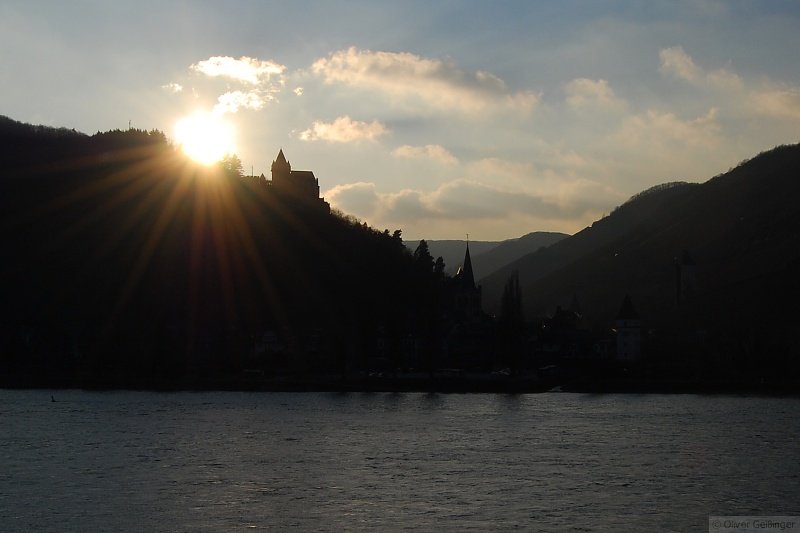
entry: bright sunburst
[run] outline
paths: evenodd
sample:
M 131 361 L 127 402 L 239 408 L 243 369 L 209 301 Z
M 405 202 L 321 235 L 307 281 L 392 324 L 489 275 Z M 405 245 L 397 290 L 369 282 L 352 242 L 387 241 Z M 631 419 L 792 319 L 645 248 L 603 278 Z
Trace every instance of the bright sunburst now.
M 234 130 L 231 124 L 216 115 L 206 112 L 198 111 L 179 120 L 175 126 L 175 136 L 178 143 L 189 157 L 196 161 L 205 165 L 209 165 L 221 159 L 226 155 L 235 152 L 234 139 Z

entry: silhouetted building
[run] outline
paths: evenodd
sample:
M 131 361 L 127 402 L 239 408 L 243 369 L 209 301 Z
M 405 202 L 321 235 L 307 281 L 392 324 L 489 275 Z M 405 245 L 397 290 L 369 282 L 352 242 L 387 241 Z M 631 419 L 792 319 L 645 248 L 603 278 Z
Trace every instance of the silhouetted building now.
M 324 199 L 319 197 L 320 190 L 318 180 L 311 171 L 304 171 L 292 170 L 291 165 L 284 155 L 281 149 L 271 167 L 272 179 L 271 186 L 273 191 L 278 195 L 291 200 L 296 205 L 320 209 L 329 212 L 331 207 Z
M 558 305 L 555 313 L 549 318 L 543 319 L 539 336 L 540 349 L 543 354 L 549 357 L 574 357 L 580 354 L 582 336 L 579 328 L 582 317 L 580 313 L 571 309 L 564 309 Z
M 467 244 L 464 261 L 453 279 L 455 306 L 455 310 L 459 319 L 468 322 L 477 322 L 481 320 L 483 316 L 482 308 L 481 287 L 476 285 L 475 283 L 468 242 Z
M 633 361 L 639 358 L 641 354 L 641 321 L 632 304 L 630 296 L 626 295 L 623 302 L 615 322 L 615 329 L 617 337 L 617 359 L 624 361 Z

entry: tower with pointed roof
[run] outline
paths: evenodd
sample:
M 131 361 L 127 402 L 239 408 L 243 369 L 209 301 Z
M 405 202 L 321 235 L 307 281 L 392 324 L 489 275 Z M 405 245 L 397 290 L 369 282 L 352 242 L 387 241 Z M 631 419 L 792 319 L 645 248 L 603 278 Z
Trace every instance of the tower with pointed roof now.
M 467 242 L 464 260 L 453 279 L 455 306 L 456 314 L 463 320 L 470 322 L 476 322 L 480 320 L 483 315 L 482 310 L 482 301 L 481 287 L 475 284 L 473 269 L 469 249 L 469 244 Z
M 273 161 L 271 166 L 272 182 L 273 187 L 280 188 L 288 187 L 291 179 L 291 166 L 285 157 L 281 148 L 276 158 L 277 159 Z
M 286 158 L 281 148 L 278 155 L 271 165 L 271 172 L 272 176 L 271 187 L 276 194 L 289 201 L 296 207 L 308 207 L 321 209 L 330 212 L 330 205 L 319 196 L 320 191 L 318 179 L 314 175 L 312 171 L 302 171 L 292 170 L 290 162 Z

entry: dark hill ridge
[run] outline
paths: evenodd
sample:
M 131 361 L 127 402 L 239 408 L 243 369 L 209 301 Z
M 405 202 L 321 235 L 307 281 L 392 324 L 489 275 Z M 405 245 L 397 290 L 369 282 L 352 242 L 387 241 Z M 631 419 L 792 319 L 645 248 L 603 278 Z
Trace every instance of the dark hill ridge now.
M 561 241 L 569 236 L 568 234 L 553 232 L 533 232 L 518 238 L 502 241 L 499 245 L 488 251 L 480 254 L 471 255 L 473 270 L 478 279 L 488 275 L 526 255 L 544 248 Z M 472 253 L 472 242 L 470 246 Z
M 239 376 L 246 368 L 255 372 L 343 372 L 363 367 L 374 354 L 377 332 L 391 349 L 410 334 L 425 335 L 440 302 L 450 301 L 437 294 L 445 280 L 434 274 L 430 257 L 413 258 L 403 245 L 399 232 L 379 231 L 292 199 L 267 182 L 221 165 L 202 167 L 191 162 L 158 131 L 127 130 L 85 135 L 68 130 L 26 125 L 7 119 L 0 120 L 0 315 L 0 386 L 8 375 L 19 379 L 53 378 L 64 384 L 103 383 L 111 387 L 168 385 L 182 375 L 203 379 L 220 375 Z
M 513 263 L 482 280 L 486 310 L 496 312 L 504 283 L 512 270 L 518 269 L 527 317 L 541 315 L 568 304 L 576 294 L 585 315 L 599 324 L 609 325 L 625 294 L 630 294 L 638 311 L 649 324 L 667 325 L 691 319 L 696 327 L 730 335 L 734 344 L 789 341 L 791 331 L 797 332 L 798 273 L 800 264 L 800 205 L 797 201 L 800 185 L 800 145 L 789 145 L 770 150 L 703 184 L 676 184 L 636 196 L 607 217 L 571 237 Z M 674 259 L 681 256 L 686 249 L 696 264 L 696 288 L 693 296 L 677 309 Z
M 570 237 L 562 240 L 545 249 L 530 253 L 513 262 L 507 264 L 480 281 L 483 287 L 485 311 L 495 314 L 499 309 L 500 298 L 504 286 L 512 271 L 518 270 L 523 289 L 533 282 L 576 261 L 617 240 L 632 228 L 647 222 L 655 212 L 669 208 L 670 202 L 687 194 L 695 185 L 682 183 L 645 194 L 638 195 L 615 211 L 612 215 L 595 222 L 590 226 Z M 531 313 L 536 304 L 525 299 L 526 312 Z

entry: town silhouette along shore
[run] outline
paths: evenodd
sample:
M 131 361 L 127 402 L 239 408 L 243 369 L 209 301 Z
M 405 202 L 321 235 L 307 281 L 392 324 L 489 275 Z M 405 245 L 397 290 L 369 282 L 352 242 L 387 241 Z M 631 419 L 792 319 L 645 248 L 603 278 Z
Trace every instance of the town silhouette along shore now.
M 517 240 L 490 244 L 449 242 L 446 254 L 458 263 L 446 264 L 434 241 L 403 242 L 402 229 L 376 229 L 334 208 L 320 195 L 319 180 L 311 170 L 294 170 L 281 148 L 270 165 L 272 175 L 245 175 L 236 155 L 208 167 L 191 162 L 158 131 L 118 130 L 88 136 L 72 130 L 35 126 L 0 117 L 0 221 L 2 314 L 0 318 L 0 386 L 184 389 L 535 391 L 551 389 L 665 391 L 703 390 L 799 392 L 800 364 L 796 358 L 800 255 L 797 245 L 800 145 L 779 146 L 701 184 L 671 182 L 643 192 L 575 235 L 535 232 Z

